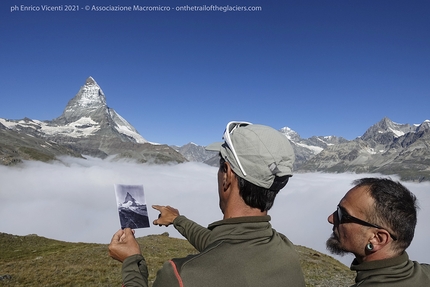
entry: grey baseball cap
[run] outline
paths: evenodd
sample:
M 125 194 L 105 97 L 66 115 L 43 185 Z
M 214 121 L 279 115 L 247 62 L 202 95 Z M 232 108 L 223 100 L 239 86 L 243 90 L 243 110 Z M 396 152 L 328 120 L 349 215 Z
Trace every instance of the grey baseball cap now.
M 292 169 L 295 157 L 293 149 L 288 139 L 280 132 L 270 127 L 263 125 L 252 124 L 240 125 L 240 122 L 230 122 L 227 126 L 224 136 L 225 142 L 214 143 L 207 146 L 205 150 L 215 151 L 219 151 L 221 155 L 231 166 L 234 172 L 240 177 L 258 186 L 268 189 L 275 190 L 279 190 L 283 188 L 292 174 Z M 230 128 L 235 124 L 234 128 Z

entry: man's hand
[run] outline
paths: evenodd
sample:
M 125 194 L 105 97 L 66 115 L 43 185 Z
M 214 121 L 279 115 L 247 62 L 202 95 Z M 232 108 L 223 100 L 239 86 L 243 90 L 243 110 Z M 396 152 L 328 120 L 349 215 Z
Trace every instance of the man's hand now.
M 128 257 L 137 254 L 141 254 L 140 247 L 134 236 L 134 230 L 128 228 L 123 229 L 125 230 L 120 230 L 115 233 L 108 248 L 110 256 L 114 259 L 122 262 Z
M 180 215 L 178 210 L 172 207 L 168 206 L 152 205 L 152 207 L 160 212 L 158 219 L 153 221 L 153 224 L 156 225 L 162 226 L 163 225 L 167 227 L 168 226 L 173 223 L 174 219 L 178 216 Z

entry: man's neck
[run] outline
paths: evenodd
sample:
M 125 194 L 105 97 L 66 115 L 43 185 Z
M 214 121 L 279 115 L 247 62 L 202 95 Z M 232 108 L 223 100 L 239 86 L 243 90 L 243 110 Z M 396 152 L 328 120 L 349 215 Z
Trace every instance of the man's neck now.
M 360 258 L 356 257 L 358 262 L 366 262 L 380 260 L 392 258 L 399 256 L 400 254 L 397 253 L 387 248 L 386 249 L 375 252 L 368 255 Z
M 261 211 L 260 209 L 251 207 L 246 204 L 244 200 L 240 194 L 238 181 L 237 177 L 229 166 L 226 175 L 226 189 L 223 190 L 223 194 L 220 195 L 222 202 L 220 205 L 225 219 L 237 217 L 254 216 L 262 216 L 267 215 L 267 211 Z
M 263 211 L 263 213 L 260 209 L 256 208 L 253 208 L 246 205 L 244 206 L 239 206 L 235 205 L 237 206 L 227 206 L 227 207 L 224 212 L 224 216 L 223 219 L 238 217 L 259 216 L 263 216 L 267 215 L 267 211 Z

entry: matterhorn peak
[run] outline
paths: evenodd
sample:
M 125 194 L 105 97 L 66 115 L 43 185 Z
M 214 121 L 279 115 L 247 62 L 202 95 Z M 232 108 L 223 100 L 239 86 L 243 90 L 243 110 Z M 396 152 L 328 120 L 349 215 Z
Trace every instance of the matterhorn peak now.
M 125 204 L 129 202 L 131 202 L 132 205 L 136 205 L 136 201 L 132 195 L 128 192 L 127 193 L 127 194 L 125 198 L 124 203 Z
M 84 86 L 83 84 L 80 89 L 76 95 L 68 103 L 62 115 L 57 119 L 64 123 L 68 123 L 73 122 L 83 117 L 92 117 L 95 121 L 95 114 L 101 115 L 106 114 L 108 109 L 105 96 L 102 90 L 95 80 L 91 76 L 86 79 Z
M 100 87 L 94 79 L 90 75 L 87 79 L 84 86 L 80 89 L 78 93 L 72 101 L 76 99 L 75 104 L 81 107 L 85 108 L 96 109 L 102 106 L 106 106 L 106 101 L 105 96 L 103 92 Z
M 95 80 L 90 76 L 86 79 L 86 81 L 85 85 L 96 85 L 98 86 Z
M 50 122 L 55 125 L 66 126 L 70 129 L 73 127 L 80 131 L 75 133 L 80 136 L 97 133 L 103 133 L 105 137 L 108 134 L 113 133 L 120 136 L 123 142 L 129 141 L 137 143 L 143 143 L 147 142 L 137 131 L 133 126 L 112 109 L 107 106 L 105 95 L 95 80 L 91 76 L 86 79 L 84 86 L 82 86 L 77 94 L 68 103 L 62 115 Z

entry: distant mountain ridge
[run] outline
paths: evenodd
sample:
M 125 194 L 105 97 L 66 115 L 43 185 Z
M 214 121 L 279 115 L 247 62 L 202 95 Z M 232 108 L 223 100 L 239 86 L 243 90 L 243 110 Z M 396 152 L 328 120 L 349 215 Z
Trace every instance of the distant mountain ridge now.
M 89 156 L 112 160 L 132 160 L 137 162 L 162 163 L 172 162 L 177 163 L 188 161 L 203 162 L 217 167 L 219 161 L 217 153 L 205 151 L 204 147 L 191 142 L 181 147 L 150 143 L 129 123 L 111 108 L 107 106 L 106 98 L 102 90 L 93 78 L 89 77 L 75 96 L 68 103 L 60 116 L 50 121 L 42 121 L 26 118 L 19 120 L 9 120 L 0 118 L 0 165 L 14 165 L 26 160 L 52 161 L 62 156 L 84 157 Z M 340 173 L 344 172 L 367 173 L 379 173 L 389 175 L 398 174 L 402 180 L 418 181 L 430 181 L 430 121 L 426 120 L 420 124 L 398 124 L 385 117 L 379 122 L 373 125 L 361 136 L 351 140 L 336 136 L 313 136 L 305 140 L 295 131 L 286 126 L 279 131 L 291 141 L 296 157 L 294 168 L 295 172 L 321 172 Z
M 361 173 L 379 173 L 387 175 L 399 175 L 402 180 L 409 181 L 430 181 L 430 123 L 429 119 L 418 125 L 400 124 L 394 122 L 387 118 L 383 118 L 382 120 L 369 128 L 361 137 L 351 140 L 335 136 L 313 136 L 307 139 L 301 138 L 299 134 L 288 127 L 278 130 L 289 139 L 295 152 L 296 160 L 294 164 L 294 172 L 317 172 L 340 173 L 348 172 Z M 191 161 L 199 157 L 196 153 L 203 147 L 194 146 L 191 157 L 189 150 L 193 145 L 188 144 L 184 156 Z M 213 158 L 200 160 L 214 166 L 218 166 L 218 156 L 212 154 Z M 208 151 L 201 156 L 208 156 Z M 182 153 L 182 149 L 177 149 Z
M 318 154 L 323 150 L 330 146 L 342 143 L 348 142 L 349 141 L 342 137 L 332 136 L 312 136 L 311 138 L 305 139 L 301 138 L 299 134 L 293 130 L 287 127 L 285 127 L 280 129 L 280 132 L 288 138 L 292 144 L 295 152 L 296 158 L 294 165 L 294 170 L 296 170 L 311 158 Z
M 332 172 L 339 173 L 344 172 L 367 173 L 378 173 L 390 175 L 395 174 L 399 175 L 402 180 L 417 181 L 430 181 L 430 121 L 427 120 L 418 125 L 401 124 L 395 123 L 388 118 L 384 118 L 379 122 L 369 128 L 362 136 L 350 141 L 330 146 L 325 149 L 298 167 L 298 171 L 307 172 L 319 171 L 324 172 Z
M 204 147 L 191 142 L 187 144 L 180 147 L 176 146 L 172 146 L 172 149 L 173 148 L 183 155 L 188 161 L 201 162 L 205 162 L 210 159 L 217 155 L 217 152 L 211 151 L 206 151 Z

